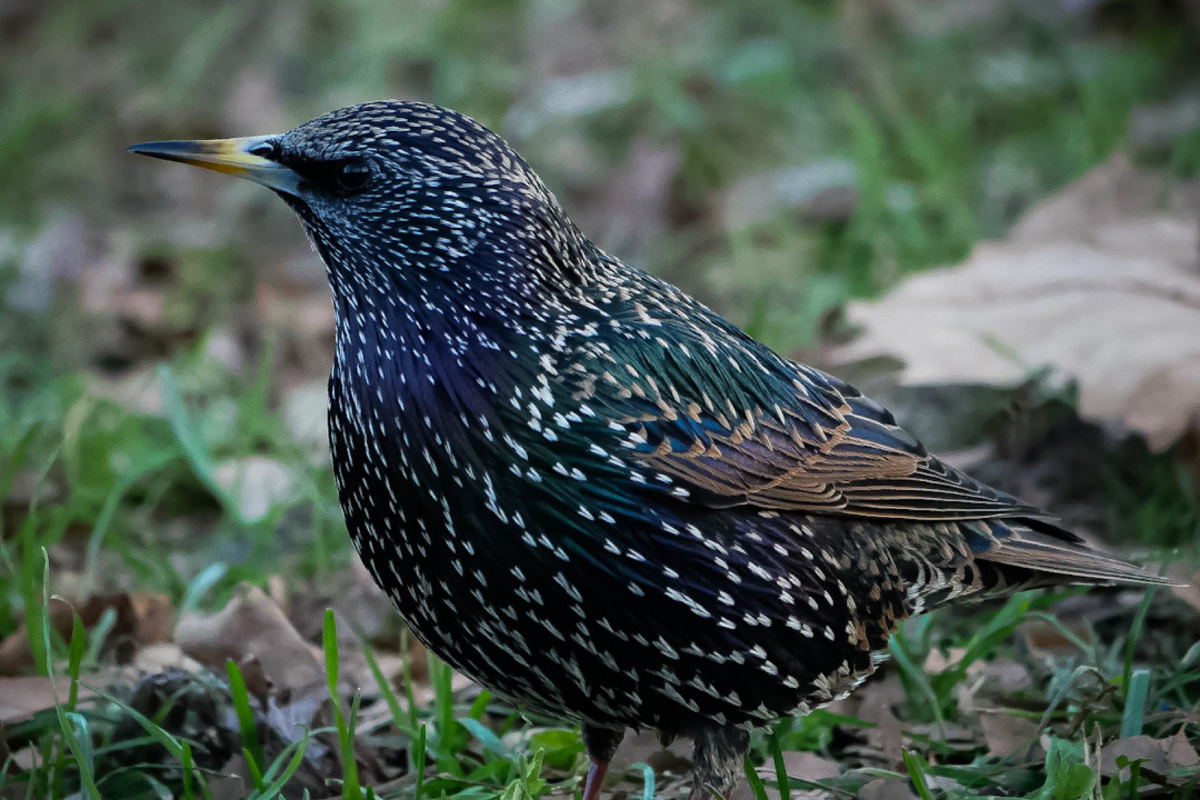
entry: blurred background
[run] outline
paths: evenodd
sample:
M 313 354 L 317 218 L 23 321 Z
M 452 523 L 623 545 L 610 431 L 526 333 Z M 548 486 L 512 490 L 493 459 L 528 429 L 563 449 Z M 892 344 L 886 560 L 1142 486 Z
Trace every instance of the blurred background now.
M 262 187 L 122 153 L 134 141 L 278 133 L 335 107 L 387 97 L 427 100 L 467 113 L 505 136 L 545 179 L 583 230 L 604 248 L 680 285 L 772 347 L 864 383 L 939 451 L 1127 552 L 1196 551 L 1200 345 L 1199 196 L 1192 183 L 1200 162 L 1200 3 L 1189 0 L 482 0 L 286 0 L 255 2 L 0 0 L 0 641 L 22 629 L 42 593 L 42 547 L 49 550 L 53 591 L 72 598 L 148 592 L 164 600 L 167 615 L 227 597 L 239 581 L 336 594 L 351 560 L 327 462 L 324 387 L 333 345 L 333 319 L 322 268 L 286 207 Z M 1011 355 L 1012 369 L 983 370 L 973 350 L 938 351 L 955 330 L 978 323 L 971 340 Z M 996 314 L 945 317 L 984 289 Z M 1042 309 L 1048 279 L 1072 282 L 1072 300 Z M 41 644 L 27 643 L 1 672 L 44 662 Z M 359 626 L 394 629 L 385 604 Z M 1112 293 L 1129 291 L 1168 304 L 1145 308 Z M 1122 350 L 1096 345 L 1117 324 Z

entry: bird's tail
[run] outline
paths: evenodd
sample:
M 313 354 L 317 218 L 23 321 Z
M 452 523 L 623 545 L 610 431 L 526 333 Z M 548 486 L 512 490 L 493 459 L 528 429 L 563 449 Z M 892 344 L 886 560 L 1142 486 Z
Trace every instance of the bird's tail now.
M 930 533 L 940 530 L 941 535 L 921 541 L 924 537 L 911 538 L 897 561 L 905 580 L 909 602 L 913 613 L 931 609 L 952 601 L 971 601 L 1003 596 L 1027 589 L 1067 585 L 1170 585 L 1174 582 L 1133 564 L 1093 549 L 1077 536 L 1043 520 L 982 519 L 949 523 L 961 539 L 951 544 L 944 538 L 945 530 L 940 524 L 926 530 Z
M 974 551 L 980 544 L 984 545 L 975 553 L 977 560 L 1017 569 L 1042 577 L 1048 584 L 1091 584 L 1170 585 L 1174 582 L 1138 566 L 1091 548 L 1078 537 L 1050 523 L 1036 520 L 1016 524 L 1006 520 L 989 520 L 963 524 L 966 536 Z

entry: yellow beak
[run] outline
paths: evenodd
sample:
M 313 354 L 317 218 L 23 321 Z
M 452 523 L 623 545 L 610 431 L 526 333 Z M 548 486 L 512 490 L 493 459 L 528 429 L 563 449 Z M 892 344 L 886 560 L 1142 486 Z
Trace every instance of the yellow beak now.
M 287 194 L 299 196 L 300 175 L 269 157 L 277 151 L 275 136 L 257 136 L 231 139 L 163 141 L 141 143 L 126 148 L 130 152 L 171 161 L 175 161 L 245 178 Z

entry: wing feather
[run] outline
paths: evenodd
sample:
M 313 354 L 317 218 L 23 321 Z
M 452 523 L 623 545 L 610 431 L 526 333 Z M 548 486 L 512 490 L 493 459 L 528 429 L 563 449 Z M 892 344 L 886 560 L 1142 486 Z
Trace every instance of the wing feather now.
M 686 490 L 690 501 L 719 509 L 745 505 L 765 509 L 934 521 L 1012 517 L 1042 518 L 1044 512 L 976 481 L 934 457 L 883 408 L 832 375 L 780 357 L 714 316 L 711 321 L 728 326 L 724 333 L 745 347 L 736 357 L 712 346 L 713 337 L 699 337 L 693 326 L 677 325 L 657 352 L 640 339 L 635 347 L 605 347 L 605 359 L 622 367 L 595 369 L 601 379 L 588 383 L 590 399 L 607 405 L 607 419 L 627 435 L 623 445 L 633 451 L 637 462 Z

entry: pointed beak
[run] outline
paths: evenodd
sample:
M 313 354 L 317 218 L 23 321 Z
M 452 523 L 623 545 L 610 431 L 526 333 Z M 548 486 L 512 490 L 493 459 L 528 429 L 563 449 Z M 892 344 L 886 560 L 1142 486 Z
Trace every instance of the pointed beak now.
M 275 161 L 272 157 L 278 150 L 275 136 L 258 136 L 230 139 L 162 141 L 137 144 L 126 148 L 130 152 L 170 161 L 175 161 L 245 178 L 286 194 L 299 196 L 300 176 L 293 170 Z

